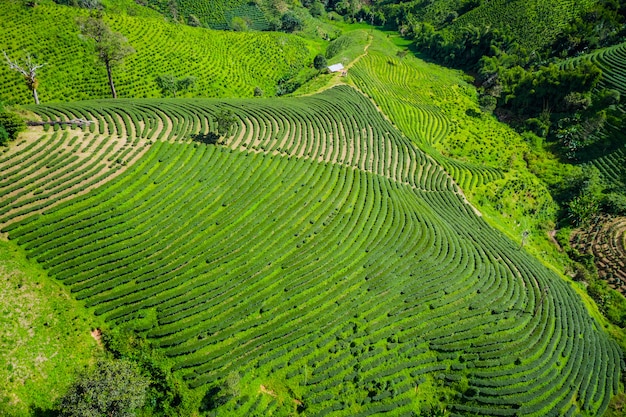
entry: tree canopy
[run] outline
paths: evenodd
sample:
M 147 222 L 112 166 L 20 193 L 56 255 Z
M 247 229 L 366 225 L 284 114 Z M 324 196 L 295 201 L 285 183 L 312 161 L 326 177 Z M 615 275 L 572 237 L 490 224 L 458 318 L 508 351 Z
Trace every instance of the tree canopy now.
M 136 51 L 129 45 L 127 40 L 122 34 L 112 31 L 104 21 L 99 16 L 89 16 L 78 21 L 82 35 L 95 41 L 95 51 L 99 60 L 106 68 L 110 86 L 113 98 L 117 98 L 117 94 L 115 88 L 112 77 L 112 67 L 122 62 L 126 56 Z
M 131 417 L 135 415 L 135 410 L 143 406 L 146 398 L 146 391 L 149 385 L 149 379 L 141 375 L 136 365 L 127 360 L 107 360 L 103 359 L 98 361 L 95 367 L 79 376 L 59 402 L 61 417 Z

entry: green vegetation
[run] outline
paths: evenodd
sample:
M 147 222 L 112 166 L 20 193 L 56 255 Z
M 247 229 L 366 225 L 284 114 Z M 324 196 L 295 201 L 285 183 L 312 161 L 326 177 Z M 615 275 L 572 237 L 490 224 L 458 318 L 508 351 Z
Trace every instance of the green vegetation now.
M 11 417 L 24 416 L 51 408 L 56 400 L 61 396 L 73 381 L 75 374 L 89 364 L 98 351 L 95 340 L 90 336 L 91 326 L 97 320 L 69 296 L 69 291 L 55 280 L 50 279 L 44 270 L 33 261 L 27 259 L 23 250 L 12 243 L 0 239 L 0 325 L 2 329 L 0 342 L 0 414 Z
M 105 114 L 126 114 L 128 139 L 157 136 L 149 125 L 172 126 L 161 136 L 180 143 L 154 142 L 146 154 L 121 174 L 90 193 L 4 227 L 13 238 L 111 327 L 128 326 L 160 348 L 174 363 L 173 369 L 197 392 L 206 393 L 200 407 L 232 415 L 285 414 L 298 408 L 315 415 L 375 415 L 386 411 L 405 412 L 436 409 L 441 401 L 460 414 L 557 414 L 604 411 L 617 387 L 619 372 L 618 348 L 598 328 L 600 324 L 590 317 L 573 289 L 477 216 L 446 173 L 431 159 L 395 130 L 363 96 L 345 85 L 308 98 L 213 101 L 204 100 L 91 102 L 33 107 L 42 116 L 53 114 L 64 119 L 99 115 L 97 129 L 116 132 L 116 119 L 105 118 Z M 230 108 L 238 122 L 222 146 L 189 143 L 188 136 L 211 133 L 217 113 Z
M 143 407 L 149 382 L 147 378 L 143 377 L 135 364 L 125 360 L 99 360 L 92 369 L 78 376 L 76 380 L 70 387 L 67 392 L 59 401 L 59 407 L 62 411 L 61 415 L 65 417 L 96 417 L 100 416 L 123 417 L 134 417 L 137 409 Z
M 622 378 L 626 302 L 617 291 L 626 288 L 619 268 L 624 246 L 623 218 L 600 213 L 626 214 L 624 175 L 622 45 L 611 46 L 623 35 L 625 9 L 619 1 L 545 2 L 443 0 L 438 2 L 254 1 L 148 0 L 142 7 L 129 0 L 0 2 L 4 25 L 0 43 L 10 58 L 47 63 L 27 84 L 8 66 L 1 68 L 0 97 L 11 104 L 42 100 L 1 118 L 0 140 L 23 128 L 23 117 L 30 127 L 0 153 L 0 230 L 67 287 L 90 317 L 104 351 L 99 361 L 78 360 L 45 402 L 36 388 L 26 393 L 11 385 L 0 406 L 18 415 L 103 413 L 140 416 L 273 415 L 358 416 L 377 415 L 530 416 L 616 413 L 623 398 Z M 416 54 L 470 72 L 472 76 L 417 59 Z M 346 74 L 325 74 L 319 69 L 341 61 Z M 362 21 L 396 27 L 404 36 L 376 30 Z M 107 76 L 111 93 L 127 98 L 107 101 Z M 610 46 L 583 57 L 578 53 L 601 46 Z M 39 282 L 36 273 L 25 272 L 26 279 Z M 216 26 L 233 32 L 206 30 Z
M 26 126 L 24 122 L 21 117 L 14 113 L 5 111 L 0 102 L 0 146 L 6 146 L 10 140 L 14 140 L 17 139 L 19 133 L 25 130 Z
M 161 91 L 156 82 L 155 76 L 166 73 L 178 78 L 192 76 L 198 80 L 193 95 L 214 97 L 235 96 L 253 97 L 253 88 L 258 85 L 268 95 L 274 95 L 279 79 L 292 79 L 311 63 L 315 54 L 310 51 L 308 42 L 299 37 L 278 33 L 258 33 L 253 35 L 245 33 L 211 32 L 198 28 L 164 22 L 163 19 L 106 14 L 103 19 L 111 29 L 126 37 L 136 52 L 125 59 L 124 66 L 112 71 L 119 97 L 161 97 Z M 76 17 L 87 15 L 85 10 L 55 5 L 44 4 L 29 9 L 16 2 L 0 2 L 0 13 L 3 17 L 3 30 L 0 36 L 0 43 L 9 55 L 26 51 L 48 64 L 39 71 L 39 96 L 42 102 L 63 101 L 110 97 L 106 69 L 95 61 L 93 49 L 80 38 Z M 27 88 L 19 75 L 13 72 L 5 65 L 0 65 L 0 77 L 5 80 L 0 87 L 0 99 L 7 104 L 32 102 L 31 91 Z M 32 30 L 32 22 L 37 22 L 37 32 Z

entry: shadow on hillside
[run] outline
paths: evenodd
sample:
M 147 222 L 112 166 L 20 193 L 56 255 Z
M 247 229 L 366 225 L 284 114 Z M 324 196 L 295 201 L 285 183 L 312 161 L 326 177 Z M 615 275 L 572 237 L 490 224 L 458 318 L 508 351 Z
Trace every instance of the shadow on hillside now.
M 198 142 L 210 145 L 216 145 L 220 143 L 220 136 L 217 134 L 213 132 L 209 132 L 205 134 L 201 133 L 191 135 L 191 139 L 196 142 Z
M 61 415 L 58 411 L 50 409 L 44 409 L 40 407 L 36 406 L 31 406 L 30 409 L 30 415 L 34 417 L 57 417 Z

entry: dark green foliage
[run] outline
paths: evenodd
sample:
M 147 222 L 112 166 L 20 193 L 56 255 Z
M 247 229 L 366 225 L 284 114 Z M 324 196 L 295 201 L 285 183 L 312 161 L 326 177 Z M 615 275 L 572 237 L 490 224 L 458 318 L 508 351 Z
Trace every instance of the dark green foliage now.
M 232 110 L 228 109 L 224 110 L 220 110 L 216 115 L 217 132 L 219 136 L 223 138 L 227 136 L 231 131 L 237 120 Z
M 103 359 L 98 361 L 92 369 L 82 374 L 59 401 L 59 409 L 62 417 L 99 417 L 103 416 L 118 417 L 131 417 L 135 415 L 135 411 L 144 405 L 149 381 L 146 377 L 142 376 L 137 366 L 128 360 L 111 360 Z
M 146 389 L 144 410 L 150 410 L 150 415 L 168 417 L 179 416 L 185 416 L 188 411 L 189 404 L 187 404 L 178 379 L 174 377 L 158 351 L 154 349 L 148 341 L 131 331 L 119 328 L 105 330 L 102 334 L 102 340 L 105 347 L 113 355 L 116 360 L 124 360 L 129 361 L 136 365 L 142 374 L 149 376 L 149 384 Z
M 624 25 L 626 8 L 626 2 L 614 0 L 601 0 L 579 16 L 574 17 L 558 36 L 551 47 L 553 55 L 561 57 L 574 56 L 578 54 L 617 43 L 622 39 L 626 29 Z
M 320 17 L 324 14 L 325 10 L 324 11 L 324 7 L 322 4 L 319 0 L 315 0 L 308 6 L 311 16 L 319 18 Z
M 187 19 L 187 23 L 189 26 L 196 27 L 201 27 L 202 25 L 201 21 L 198 18 L 198 17 L 193 14 L 190 14 Z
M 20 132 L 25 130 L 26 126 L 22 118 L 15 114 L 3 111 L 0 111 L 0 146 L 6 145 L 9 140 L 15 140 Z
M 321 70 L 327 67 L 327 63 L 326 59 L 324 55 L 319 54 L 315 56 L 313 63 L 315 69 L 320 70 Z
M 5 130 L 4 126 L 0 125 L 0 146 L 6 146 L 8 143 L 9 137 L 9 133 Z
M 486 56 L 492 56 L 496 51 L 506 49 L 511 41 L 499 30 L 488 27 L 483 27 L 468 25 L 460 29 L 454 38 L 448 40 L 443 33 L 436 31 L 427 23 L 415 25 L 412 30 L 416 45 L 421 50 L 427 52 L 429 56 L 446 65 L 467 70 L 475 69 L 481 59 Z
M 292 12 L 293 11 L 289 11 L 282 15 L 281 20 L 281 30 L 289 33 L 303 29 L 303 23 L 299 16 Z

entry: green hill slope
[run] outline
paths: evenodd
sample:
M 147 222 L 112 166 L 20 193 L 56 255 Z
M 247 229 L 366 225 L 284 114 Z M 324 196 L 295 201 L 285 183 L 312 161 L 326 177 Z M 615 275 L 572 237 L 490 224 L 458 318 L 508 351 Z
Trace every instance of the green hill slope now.
M 220 32 L 170 23 L 158 18 L 134 17 L 112 13 L 104 18 L 114 30 L 122 33 L 137 52 L 126 58 L 124 66 L 114 70 L 114 78 L 120 97 L 161 97 L 156 81 L 158 75 L 171 74 L 177 77 L 197 76 L 196 88 L 191 94 L 205 97 L 252 96 L 256 86 L 273 96 L 278 80 L 294 76 L 312 61 L 311 50 L 302 38 L 280 33 L 248 33 Z M 92 98 L 105 98 L 110 96 L 104 67 L 95 61 L 93 47 L 81 39 L 75 19 L 86 11 L 69 7 L 46 4 L 30 9 L 17 2 L 0 2 L 0 13 L 3 29 L 0 35 L 0 48 L 14 58 L 30 53 L 47 65 L 40 70 L 39 96 L 42 102 L 82 100 Z M 19 74 L 10 70 L 7 65 L 0 65 L 0 77 L 4 80 L 0 88 L 0 100 L 6 103 L 29 103 L 32 99 L 29 91 Z
M 41 267 L 31 260 L 27 260 L 24 252 L 13 243 L 0 240 L 0 304 L 1 308 L 0 321 L 1 334 L 0 343 L 0 415 L 9 417 L 26 416 L 30 410 L 48 409 L 70 384 L 74 376 L 99 353 L 96 342 L 90 335 L 90 325 L 94 320 L 76 301 L 71 299 L 67 290 L 49 278 Z
M 262 2 L 255 3 L 248 0 L 178 0 L 174 1 L 154 0 L 149 0 L 148 5 L 155 8 L 165 15 L 172 17 L 178 17 L 188 23 L 190 15 L 196 17 L 202 24 L 215 29 L 228 29 L 234 17 L 238 17 L 245 20 L 248 24 L 249 28 L 255 30 L 269 30 L 269 23 L 264 13 L 258 5 Z
M 621 194 L 626 193 L 626 177 L 624 171 L 626 164 L 626 137 L 622 126 L 607 123 L 604 129 L 595 136 L 602 146 L 597 146 L 592 151 L 585 162 L 596 167 L 603 178 L 607 187 Z M 626 42 L 602 49 L 564 61 L 562 65 L 568 67 L 573 67 L 584 61 L 590 61 L 597 65 L 602 71 L 602 77 L 598 88 L 616 90 L 622 98 L 620 103 L 624 102 L 623 98 L 626 94 Z M 619 104 L 620 112 L 626 111 L 624 104 Z
M 478 7 L 459 17 L 450 27 L 453 32 L 466 25 L 471 25 L 479 27 L 486 26 L 499 29 L 504 33 L 531 51 L 541 48 L 554 40 L 558 34 L 572 18 L 580 14 L 597 1 L 593 0 L 576 1 L 572 0 L 564 1 L 559 0 L 545 1 L 529 1 L 517 0 L 513 1 L 501 0 L 484 2 Z
M 312 97 L 275 100 L 126 100 L 89 102 L 32 108 L 45 119 L 84 117 L 98 122 L 94 127 L 70 132 L 89 141 L 100 132 L 129 141 L 150 140 L 149 150 L 121 174 L 87 194 L 20 221 L 4 218 L 7 233 L 110 325 L 129 325 L 161 346 L 190 385 L 204 391 L 234 372 L 240 373 L 240 395 L 219 408 L 220 415 L 285 414 L 298 408 L 310 415 L 363 416 L 387 413 L 409 414 L 438 399 L 450 404 L 455 415 L 600 415 L 617 389 L 621 362 L 617 347 L 602 331 L 569 285 L 475 215 L 444 170 L 397 132 L 363 96 L 345 85 Z M 188 142 L 189 135 L 208 132 L 219 109 L 231 109 L 238 118 L 237 126 L 222 147 Z M 0 162 L 2 167 L 28 163 L 30 149 L 10 150 Z M 36 143 L 54 148 L 51 131 Z M 41 171 L 67 164 L 72 152 Z

